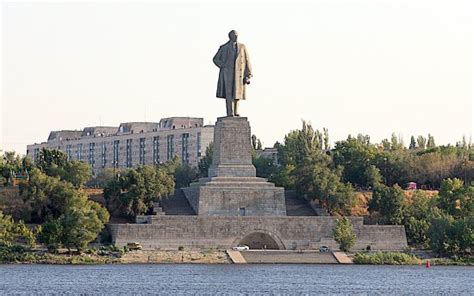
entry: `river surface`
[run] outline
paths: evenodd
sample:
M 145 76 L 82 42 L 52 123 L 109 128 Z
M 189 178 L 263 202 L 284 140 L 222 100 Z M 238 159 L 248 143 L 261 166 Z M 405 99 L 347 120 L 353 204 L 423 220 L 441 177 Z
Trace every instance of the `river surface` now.
M 153 294 L 170 295 L 290 295 L 350 294 L 433 295 L 474 295 L 474 267 L 436 266 L 427 269 L 423 266 L 304 265 L 170 265 L 145 265 L 84 265 L 80 266 L 62 265 L 0 265 L 0 294 L 30 295 L 34 294 L 139 295 Z

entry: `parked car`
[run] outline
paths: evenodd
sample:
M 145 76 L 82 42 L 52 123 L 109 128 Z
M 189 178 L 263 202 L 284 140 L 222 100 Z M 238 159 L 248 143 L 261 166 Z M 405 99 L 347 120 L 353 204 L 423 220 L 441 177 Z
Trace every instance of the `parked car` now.
M 142 247 L 140 243 L 138 242 L 133 242 L 131 243 L 127 243 L 127 248 L 132 251 L 133 250 L 142 250 Z
M 325 246 L 321 246 L 319 249 L 320 252 L 322 253 L 329 252 L 331 251 L 329 247 Z
M 245 245 L 239 245 L 237 246 L 232 248 L 233 250 L 240 251 L 245 251 L 249 250 L 249 247 Z

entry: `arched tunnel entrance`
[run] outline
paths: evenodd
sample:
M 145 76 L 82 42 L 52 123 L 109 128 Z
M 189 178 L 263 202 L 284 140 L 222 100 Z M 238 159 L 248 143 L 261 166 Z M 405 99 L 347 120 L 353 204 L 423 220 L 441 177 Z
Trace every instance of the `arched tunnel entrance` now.
M 240 240 L 239 244 L 242 245 L 246 245 L 251 249 L 274 249 L 278 250 L 283 248 L 277 242 L 270 234 L 262 232 L 254 232 L 247 235 L 242 239 Z

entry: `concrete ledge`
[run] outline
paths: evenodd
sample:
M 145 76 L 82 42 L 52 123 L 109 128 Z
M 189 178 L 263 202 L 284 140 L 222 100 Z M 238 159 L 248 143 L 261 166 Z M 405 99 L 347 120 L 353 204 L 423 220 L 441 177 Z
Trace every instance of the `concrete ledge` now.
M 332 252 L 333 255 L 340 264 L 353 264 L 353 262 L 351 258 L 347 256 L 347 254 L 343 252 Z
M 234 264 L 243 264 L 247 263 L 246 261 L 240 252 L 241 251 L 230 250 L 226 250 L 226 252 L 229 257 Z

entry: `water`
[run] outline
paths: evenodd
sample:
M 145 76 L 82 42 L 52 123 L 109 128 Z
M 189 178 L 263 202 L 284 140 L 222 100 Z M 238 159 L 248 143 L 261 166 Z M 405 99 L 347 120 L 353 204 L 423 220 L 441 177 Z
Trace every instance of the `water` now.
M 82 266 L 40 265 L 0 265 L 0 294 L 92 294 L 125 295 L 129 294 L 140 295 L 146 294 L 177 295 L 236 295 L 258 295 L 281 294 L 301 295 L 314 294 L 379 294 L 410 295 L 417 294 L 474 295 L 474 268 L 449 266 L 445 267 L 434 267 L 427 269 L 423 266 L 301 265 L 91 265 Z

